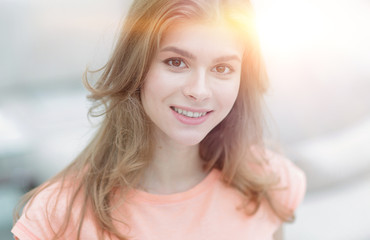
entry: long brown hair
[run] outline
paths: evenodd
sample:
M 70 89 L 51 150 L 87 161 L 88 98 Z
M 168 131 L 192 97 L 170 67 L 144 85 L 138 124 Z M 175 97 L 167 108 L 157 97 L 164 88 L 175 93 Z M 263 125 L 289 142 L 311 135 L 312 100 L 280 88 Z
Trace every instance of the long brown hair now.
M 26 194 L 23 200 L 23 204 L 28 201 L 30 205 L 36 195 L 52 184 L 59 183 L 59 195 L 67 184 L 67 179 L 75 179 L 74 190 L 65 213 L 64 223 L 55 233 L 55 239 L 63 235 L 67 228 L 73 207 L 78 195 L 82 193 L 84 202 L 80 214 L 78 229 L 78 240 L 87 210 L 91 208 L 101 239 L 104 232 L 122 239 L 128 239 L 113 225 L 112 212 L 112 198 L 119 188 L 123 200 L 126 192 L 136 186 L 150 158 L 152 151 L 150 122 L 143 109 L 140 99 L 140 91 L 163 34 L 169 26 L 179 21 L 188 20 L 224 21 L 238 32 L 245 42 L 246 47 L 243 55 L 241 83 L 237 99 L 231 111 L 225 119 L 219 124 L 201 141 L 199 154 L 204 161 L 205 169 L 219 168 L 222 172 L 225 182 L 240 191 L 245 197 L 245 203 L 242 208 L 248 214 L 255 213 L 264 198 L 275 212 L 282 220 L 288 220 L 292 214 L 281 207 L 271 198 L 269 191 L 279 182 L 275 176 L 253 171 L 251 166 L 262 166 L 265 162 L 262 154 L 255 154 L 259 150 L 263 151 L 263 139 L 261 101 L 267 86 L 267 78 L 253 21 L 253 10 L 248 0 L 134 0 L 121 30 L 121 34 L 111 57 L 104 67 L 96 72 L 102 72 L 96 83 L 90 84 L 85 73 L 84 84 L 91 93 L 88 97 L 94 102 L 89 112 L 91 116 L 104 116 L 101 125 L 93 139 L 75 160 L 61 172 L 43 185 Z

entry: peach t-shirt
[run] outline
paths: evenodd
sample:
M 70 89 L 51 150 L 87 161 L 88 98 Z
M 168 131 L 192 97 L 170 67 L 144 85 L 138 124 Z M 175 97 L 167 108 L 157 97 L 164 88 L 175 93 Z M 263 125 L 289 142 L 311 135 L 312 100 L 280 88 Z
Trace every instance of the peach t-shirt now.
M 188 191 L 167 195 L 156 195 L 138 190 L 130 192 L 125 203 L 113 210 L 113 216 L 121 220 L 123 215 L 128 226 L 115 221 L 116 226 L 133 240 L 162 240 L 167 239 L 186 240 L 190 239 L 195 240 L 227 240 L 231 239 L 236 240 L 272 240 L 273 233 L 277 230 L 281 222 L 273 213 L 265 201 L 253 216 L 248 216 L 237 209 L 241 202 L 241 194 L 236 190 L 225 185 L 222 181 L 222 176 L 220 170 L 214 169 L 200 183 Z M 32 205 L 27 208 L 27 217 L 23 214 L 13 228 L 12 233 L 21 240 L 37 240 L 52 239 L 53 229 L 60 226 L 69 193 L 62 194 L 63 201 L 58 202 L 58 212 L 52 216 L 48 215 L 45 209 L 56 199 L 46 202 L 53 193 L 53 189 L 47 189 L 38 195 Z M 281 178 L 280 186 L 287 188 L 276 192 L 276 199 L 290 209 L 294 210 L 302 200 L 306 189 L 306 181 L 304 173 L 288 160 L 279 155 L 270 154 L 269 161 L 272 168 Z M 89 212 L 82 226 L 81 239 L 93 240 L 98 239 L 97 230 Z M 66 232 L 61 239 L 75 239 L 78 211 L 73 211 L 73 215 Z M 51 221 L 51 226 L 47 223 L 48 216 Z M 80 208 L 76 205 L 76 209 Z

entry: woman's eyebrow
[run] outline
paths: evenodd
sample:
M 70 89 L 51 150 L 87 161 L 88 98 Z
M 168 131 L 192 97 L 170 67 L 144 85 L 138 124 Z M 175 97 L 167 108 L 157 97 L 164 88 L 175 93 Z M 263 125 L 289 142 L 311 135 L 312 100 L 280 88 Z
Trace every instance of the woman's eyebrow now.
M 222 56 L 217 58 L 212 61 L 215 62 L 225 62 L 235 60 L 241 62 L 241 60 L 239 56 L 237 55 L 225 55 L 227 56 Z
M 197 58 L 194 55 L 189 52 L 172 46 L 167 46 L 169 47 L 166 47 L 160 50 L 162 51 L 160 52 L 171 51 L 183 56 L 184 57 L 188 58 L 192 60 L 194 60 Z
M 183 50 L 173 46 L 169 46 L 162 49 L 161 48 L 161 52 L 164 52 L 169 51 L 174 52 L 184 57 L 188 58 L 192 60 L 196 60 L 196 56 L 195 56 L 191 53 L 185 50 Z M 236 55 L 229 55 L 218 57 L 213 60 L 213 62 L 221 62 L 235 60 L 241 62 L 241 60 L 239 56 L 235 54 Z

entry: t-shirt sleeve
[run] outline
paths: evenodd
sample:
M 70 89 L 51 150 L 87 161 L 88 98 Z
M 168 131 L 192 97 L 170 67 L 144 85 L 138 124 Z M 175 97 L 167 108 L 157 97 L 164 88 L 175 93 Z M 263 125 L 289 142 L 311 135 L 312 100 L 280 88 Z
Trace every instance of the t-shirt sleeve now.
M 51 205 L 54 199 L 50 197 L 52 197 L 54 189 L 52 187 L 48 187 L 35 196 L 33 200 L 28 202 L 24 208 L 23 212 L 21 216 L 18 220 L 13 227 L 11 231 L 14 235 L 16 237 L 21 240 L 31 240 L 52 239 L 54 230 L 53 227 L 61 223 L 59 217 L 50 215 L 52 210 Z M 63 204 L 61 200 L 56 208 L 60 209 L 63 208 Z
M 306 190 L 306 177 L 303 171 L 287 158 L 279 154 L 270 151 L 266 151 L 266 155 L 270 165 L 271 169 L 278 177 L 280 182 L 279 183 L 277 189 L 273 191 L 273 197 L 281 204 L 288 209 L 293 212 L 294 212 L 299 205 L 303 200 Z
M 58 231 L 64 222 L 66 209 L 67 209 L 67 203 L 70 196 L 68 190 L 58 191 L 60 190 L 54 186 L 46 188 L 36 195 L 32 202 L 28 202 L 24 208 L 22 215 L 14 225 L 11 231 L 15 237 L 21 240 L 39 240 L 52 239 L 57 231 Z M 68 236 L 75 233 L 75 214 L 80 211 L 74 211 L 72 214 L 62 239 L 68 239 Z

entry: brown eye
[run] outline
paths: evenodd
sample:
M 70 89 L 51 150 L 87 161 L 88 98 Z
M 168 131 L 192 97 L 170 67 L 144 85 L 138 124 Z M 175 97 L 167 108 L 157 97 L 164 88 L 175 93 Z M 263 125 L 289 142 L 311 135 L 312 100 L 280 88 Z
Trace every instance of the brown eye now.
M 175 60 L 171 60 L 172 64 L 170 65 L 177 67 L 179 67 L 181 65 L 181 61 L 177 59 Z
M 219 65 L 215 66 L 212 70 L 214 72 L 221 74 L 228 74 L 233 72 L 233 70 L 231 66 L 223 65 Z
M 183 59 L 179 58 L 169 58 L 171 59 L 167 59 L 163 62 L 166 64 L 172 67 L 177 68 L 185 68 L 188 66 L 185 63 Z
M 216 69 L 217 72 L 220 73 L 224 73 L 226 68 L 225 66 L 217 66 Z

